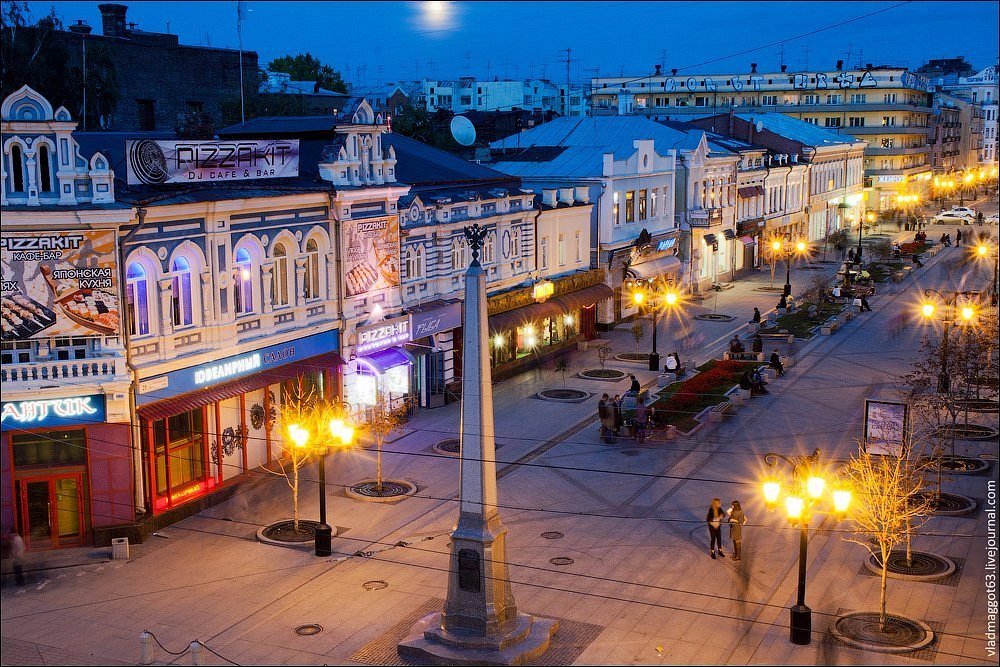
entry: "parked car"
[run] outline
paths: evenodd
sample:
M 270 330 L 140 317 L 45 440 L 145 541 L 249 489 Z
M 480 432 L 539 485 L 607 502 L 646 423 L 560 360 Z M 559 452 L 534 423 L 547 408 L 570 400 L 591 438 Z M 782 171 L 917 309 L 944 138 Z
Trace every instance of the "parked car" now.
M 969 217 L 961 213 L 950 211 L 945 211 L 933 216 L 932 221 L 936 224 L 954 224 L 969 225 L 974 223 L 975 216 Z
M 1000 224 L 1000 215 L 996 214 L 991 214 L 993 215 L 986 216 L 985 221 L 984 219 L 985 224 L 996 225 Z

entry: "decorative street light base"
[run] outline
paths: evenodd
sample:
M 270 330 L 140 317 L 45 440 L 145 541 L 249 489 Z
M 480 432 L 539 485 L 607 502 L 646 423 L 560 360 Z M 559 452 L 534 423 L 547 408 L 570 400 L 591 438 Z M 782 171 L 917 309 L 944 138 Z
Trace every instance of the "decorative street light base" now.
M 651 371 L 659 371 L 660 356 L 657 352 L 652 352 L 649 356 L 649 362 L 648 369 Z
M 811 609 L 805 605 L 795 605 L 790 608 L 790 639 L 791 643 L 799 645 L 808 645 L 811 641 Z
M 332 527 L 325 523 L 321 523 L 315 527 L 315 555 L 321 557 L 332 556 Z
M 783 294 L 777 306 L 777 307 L 782 309 L 787 308 L 787 295 Z

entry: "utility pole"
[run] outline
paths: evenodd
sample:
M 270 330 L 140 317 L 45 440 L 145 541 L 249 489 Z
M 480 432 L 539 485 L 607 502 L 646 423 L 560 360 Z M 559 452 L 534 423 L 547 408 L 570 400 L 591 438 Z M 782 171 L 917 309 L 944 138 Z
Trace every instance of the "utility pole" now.
M 780 72 L 781 68 L 784 64 L 784 45 L 782 42 L 780 46 L 779 57 L 779 70 Z
M 667 53 L 666 49 L 661 49 L 660 54 L 660 60 L 661 72 L 666 72 L 666 59 Z
M 570 86 L 571 74 L 571 48 L 566 48 L 566 86 L 564 100 L 563 113 L 564 117 L 569 115 Z
M 237 16 L 239 47 L 240 90 L 241 112 L 241 125 L 245 125 L 245 101 L 244 78 L 243 50 L 242 35 L 243 7 L 243 2 L 237 2 Z

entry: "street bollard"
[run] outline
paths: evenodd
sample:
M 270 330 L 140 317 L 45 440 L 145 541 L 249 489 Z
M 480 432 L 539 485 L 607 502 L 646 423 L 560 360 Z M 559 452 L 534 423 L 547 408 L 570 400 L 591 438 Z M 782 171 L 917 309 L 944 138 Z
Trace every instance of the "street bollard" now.
M 140 665 L 149 665 L 153 664 L 153 655 L 152 636 L 149 632 L 144 630 L 140 635 Z
M 192 665 L 205 665 L 202 645 L 197 639 L 191 642 L 189 647 L 191 652 L 192 660 Z
M 675 439 L 676 435 L 676 426 L 672 425 L 666 425 L 665 436 L 666 440 L 671 440 Z

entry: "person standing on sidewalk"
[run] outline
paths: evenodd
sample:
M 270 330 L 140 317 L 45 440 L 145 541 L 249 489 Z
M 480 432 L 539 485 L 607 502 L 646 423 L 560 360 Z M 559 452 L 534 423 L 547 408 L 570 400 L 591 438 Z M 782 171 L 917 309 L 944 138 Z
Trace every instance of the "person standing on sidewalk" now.
M 957 231 L 956 238 L 956 247 L 961 247 L 962 243 L 963 235 L 961 228 Z
M 615 395 L 612 404 L 613 428 L 613 432 L 614 436 L 618 436 L 620 432 L 623 422 L 621 410 L 621 399 L 619 395 Z
M 24 558 L 26 550 L 25 543 L 16 529 L 11 533 L 10 544 L 10 555 L 12 562 L 12 567 L 15 579 L 15 586 L 20 587 L 25 587 L 24 566 Z
M 734 551 L 733 560 L 737 561 L 741 560 L 742 542 L 742 526 L 747 523 L 747 519 L 738 500 L 733 500 L 728 515 L 728 520 L 730 528 L 730 534 L 734 547 Z
M 711 503 L 706 519 L 710 536 L 710 548 L 709 553 L 712 558 L 716 560 L 716 548 L 719 557 L 726 557 L 721 548 L 721 523 L 726 514 L 721 508 L 721 500 L 718 498 L 714 498 Z
M 605 392 L 602 396 L 598 404 L 598 414 L 600 422 L 600 428 L 602 439 L 607 443 L 612 442 L 614 430 L 614 414 L 610 397 Z
M 752 340 L 752 351 L 757 354 L 761 353 L 763 350 L 763 342 L 760 334 L 755 334 Z
M 866 295 L 862 294 L 860 298 L 860 312 L 871 312 L 872 310 L 867 300 Z

